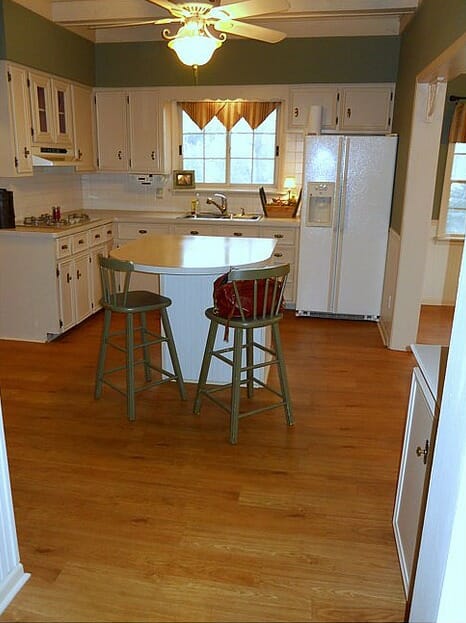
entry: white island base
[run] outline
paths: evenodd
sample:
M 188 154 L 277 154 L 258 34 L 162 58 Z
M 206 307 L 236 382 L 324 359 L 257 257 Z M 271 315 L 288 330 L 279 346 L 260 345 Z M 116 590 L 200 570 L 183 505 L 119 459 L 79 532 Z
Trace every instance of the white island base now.
M 199 375 L 210 322 L 205 315 L 204 310 L 213 306 L 213 284 L 218 275 L 160 275 L 160 286 L 161 292 L 172 300 L 172 305 L 168 310 L 173 333 L 183 375 L 185 382 L 197 383 Z M 211 363 L 208 379 L 209 383 L 223 384 L 231 381 L 231 367 L 214 357 Z M 228 343 L 224 339 L 224 328 L 219 325 L 215 348 L 225 348 L 233 345 L 233 331 L 230 332 Z M 270 330 L 264 328 L 255 330 L 255 341 L 261 344 L 269 344 Z M 166 344 L 162 354 L 164 368 L 172 369 Z M 257 363 L 265 361 L 265 352 L 256 350 L 254 359 Z M 264 373 L 269 368 L 263 368 L 255 371 L 256 377 L 265 382 Z

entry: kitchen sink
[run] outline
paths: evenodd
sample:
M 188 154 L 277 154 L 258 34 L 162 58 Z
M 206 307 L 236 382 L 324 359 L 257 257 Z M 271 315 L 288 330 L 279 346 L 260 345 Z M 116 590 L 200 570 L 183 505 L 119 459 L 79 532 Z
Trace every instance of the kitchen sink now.
M 232 214 L 226 214 L 226 215 L 219 213 L 201 212 L 197 214 L 186 214 L 179 218 L 185 219 L 202 220 L 210 220 L 233 221 L 239 220 L 244 221 L 257 221 L 261 219 L 263 215 L 255 214 L 242 213 Z

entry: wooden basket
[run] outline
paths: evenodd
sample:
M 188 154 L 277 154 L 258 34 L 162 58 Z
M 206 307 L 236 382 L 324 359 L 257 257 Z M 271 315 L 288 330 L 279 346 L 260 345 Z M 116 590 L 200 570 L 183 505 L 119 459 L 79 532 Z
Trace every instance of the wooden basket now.
M 296 209 L 296 204 L 292 204 L 288 205 L 284 204 L 280 204 L 268 203 L 265 207 L 268 217 L 275 218 L 292 218 Z

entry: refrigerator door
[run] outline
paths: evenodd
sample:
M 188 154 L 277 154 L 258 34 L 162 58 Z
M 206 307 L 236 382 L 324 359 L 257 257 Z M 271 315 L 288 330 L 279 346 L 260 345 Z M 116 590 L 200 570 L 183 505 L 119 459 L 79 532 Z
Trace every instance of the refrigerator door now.
M 342 146 L 342 138 L 337 136 L 318 136 L 306 138 L 305 150 L 303 194 L 301 214 L 300 243 L 297 296 L 297 311 L 330 312 L 332 303 L 335 266 L 336 236 L 338 232 L 338 208 L 340 164 L 340 153 Z M 331 199 L 330 204 L 319 197 L 319 184 L 326 195 L 326 199 Z
M 393 185 L 397 137 L 370 136 L 346 138 L 344 173 L 342 183 L 341 201 L 342 207 L 339 225 L 339 237 L 337 267 L 335 273 L 335 293 L 332 311 L 338 314 L 378 317 L 380 313 Z

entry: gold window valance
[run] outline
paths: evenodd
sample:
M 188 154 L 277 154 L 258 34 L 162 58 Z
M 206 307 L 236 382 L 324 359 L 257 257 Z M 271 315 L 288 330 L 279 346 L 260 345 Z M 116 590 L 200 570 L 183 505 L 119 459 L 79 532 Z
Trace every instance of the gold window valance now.
M 201 130 L 216 116 L 228 131 L 242 118 L 246 120 L 252 129 L 256 129 L 268 116 L 269 114 L 279 106 L 279 102 L 226 101 L 196 101 L 192 102 L 178 102 L 181 107 Z
M 456 105 L 450 128 L 449 139 L 450 143 L 466 143 L 466 103 L 458 103 Z

